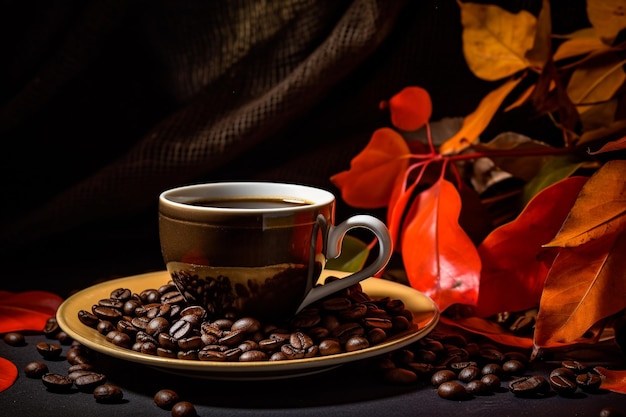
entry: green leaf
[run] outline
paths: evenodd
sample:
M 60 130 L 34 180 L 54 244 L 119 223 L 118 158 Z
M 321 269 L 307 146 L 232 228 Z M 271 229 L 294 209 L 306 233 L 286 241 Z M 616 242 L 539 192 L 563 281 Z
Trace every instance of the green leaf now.
M 369 255 L 370 250 L 366 244 L 360 240 L 352 236 L 346 235 L 343 241 L 341 253 L 338 258 L 328 260 L 326 264 L 326 269 L 338 270 L 348 272 L 356 272 L 362 269 Z
M 556 183 L 561 180 L 567 178 L 577 171 L 582 166 L 583 161 L 572 155 L 557 155 L 550 158 L 541 168 L 535 177 L 525 185 L 523 190 L 522 203 L 525 207 L 531 199 L 542 190 L 551 185 Z

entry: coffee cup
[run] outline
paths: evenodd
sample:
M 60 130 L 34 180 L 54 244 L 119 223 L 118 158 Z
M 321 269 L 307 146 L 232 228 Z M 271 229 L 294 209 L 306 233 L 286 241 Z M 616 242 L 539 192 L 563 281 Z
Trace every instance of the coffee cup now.
M 335 196 L 330 192 L 319 188 L 297 184 L 264 182 L 215 182 L 177 187 L 162 192 L 159 197 L 159 232 L 162 254 L 167 270 L 178 289 L 189 303 L 204 306 L 209 315 L 215 317 L 239 317 L 247 315 L 260 318 L 288 318 L 314 302 L 377 274 L 387 265 L 392 253 L 391 237 L 385 224 L 373 216 L 364 214 L 355 215 L 335 225 Z M 327 260 L 340 256 L 343 239 L 352 228 L 367 228 L 377 239 L 377 255 L 360 270 L 342 278 L 324 283 L 317 282 Z

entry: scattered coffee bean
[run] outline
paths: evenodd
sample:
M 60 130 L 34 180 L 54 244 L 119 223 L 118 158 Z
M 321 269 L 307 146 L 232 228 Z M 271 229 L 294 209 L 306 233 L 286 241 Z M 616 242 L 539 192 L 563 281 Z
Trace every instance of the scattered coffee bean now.
M 123 396 L 123 392 L 121 388 L 115 385 L 109 384 L 103 384 L 94 388 L 93 393 L 94 399 L 99 403 L 105 403 L 109 404 L 122 402 Z
M 495 374 L 486 374 L 479 380 L 484 383 L 487 388 L 492 391 L 498 391 L 501 387 L 501 381 L 500 377 Z
M 458 375 L 458 379 L 463 382 L 470 382 L 470 381 L 478 379 L 481 375 L 481 373 L 480 369 L 476 366 L 471 365 L 465 368 L 460 371 Z
M 180 401 L 179 395 L 174 391 L 170 389 L 162 389 L 155 394 L 153 399 L 156 405 L 160 408 L 167 410 L 171 410 L 174 405 Z
M 48 366 L 44 362 L 38 361 L 34 361 L 26 364 L 24 368 L 24 372 L 27 377 L 32 378 L 41 378 L 45 374 L 49 372 Z
M 509 383 L 509 389 L 514 395 L 524 397 L 540 396 L 549 393 L 550 389 L 550 384 L 546 379 L 538 375 L 526 376 L 515 379 Z
M 182 401 L 173 405 L 171 412 L 172 417 L 196 417 L 197 415 L 196 409 L 192 403 L 187 401 Z
M 106 376 L 100 373 L 88 371 L 81 371 L 86 373 L 75 378 L 74 383 L 79 390 L 83 392 L 92 392 L 98 386 L 104 384 L 106 380 Z M 81 372 L 80 370 L 76 372 Z
M 552 389 L 560 395 L 565 396 L 569 396 L 573 394 L 577 390 L 576 375 L 573 370 L 563 367 L 552 370 L 549 376 L 549 382 Z
M 25 346 L 26 342 L 25 338 L 23 334 L 18 332 L 10 332 L 5 334 L 3 338 L 5 342 L 6 343 L 11 346 L 17 347 L 20 346 Z
M 437 392 L 440 397 L 445 399 L 452 400 L 463 400 L 468 398 L 467 392 L 464 386 L 460 383 L 456 381 L 446 381 L 439 385 Z
M 456 375 L 453 371 L 449 370 L 445 369 L 447 370 L 441 370 L 434 373 L 431 379 L 431 384 L 436 387 L 440 386 L 442 383 L 456 380 L 457 376 Z
M 485 395 L 491 392 L 489 388 L 485 383 L 480 380 L 475 379 L 468 382 L 467 383 L 465 387 L 466 390 L 469 395 Z
M 56 319 L 56 317 L 49 317 L 44 326 L 43 332 L 46 337 L 50 339 L 53 339 L 60 331 L 61 330 Z
M 576 383 L 583 391 L 588 392 L 595 392 L 599 389 L 602 382 L 601 377 L 593 372 L 587 372 L 576 376 Z
M 589 365 L 585 363 L 580 361 L 571 360 L 567 360 L 562 362 L 562 367 L 569 369 L 573 371 L 578 374 L 578 373 L 582 373 L 587 371 L 589 369 Z
M 413 372 L 406 369 L 393 367 L 385 371 L 383 377 L 384 381 L 388 383 L 393 384 L 407 385 L 415 383 L 417 380 L 417 375 Z
M 73 381 L 67 376 L 55 373 L 45 373 L 41 378 L 43 383 L 50 391 L 55 392 L 66 392 L 70 390 L 73 385 Z
M 45 359 L 51 360 L 59 358 L 62 352 L 62 348 L 59 344 L 53 343 L 40 342 L 35 346 L 40 355 Z
M 502 364 L 502 369 L 505 375 L 510 376 L 523 376 L 526 370 L 526 366 L 525 363 L 517 359 L 509 359 Z

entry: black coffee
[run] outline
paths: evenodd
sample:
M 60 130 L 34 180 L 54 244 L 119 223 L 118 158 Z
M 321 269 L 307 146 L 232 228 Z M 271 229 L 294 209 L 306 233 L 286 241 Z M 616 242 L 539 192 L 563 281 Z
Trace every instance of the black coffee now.
M 239 197 L 241 198 L 218 199 L 201 199 L 191 202 L 191 205 L 207 207 L 242 209 L 263 209 L 286 208 L 291 208 L 301 206 L 311 205 L 311 202 L 298 198 L 289 198 L 253 197 Z

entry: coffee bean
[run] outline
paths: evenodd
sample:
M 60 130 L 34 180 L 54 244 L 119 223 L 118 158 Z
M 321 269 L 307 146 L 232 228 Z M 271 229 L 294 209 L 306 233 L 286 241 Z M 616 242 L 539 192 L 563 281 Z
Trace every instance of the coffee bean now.
M 18 332 L 10 332 L 5 334 L 3 338 L 5 342 L 6 343 L 11 346 L 17 347 L 20 346 L 25 346 L 26 344 L 26 340 L 23 334 Z
M 568 396 L 572 394 L 577 390 L 576 375 L 574 371 L 568 368 L 563 367 L 559 367 L 552 370 L 548 378 L 550 385 L 554 391 L 563 396 Z
M 502 369 L 504 373 L 508 376 L 521 376 L 525 373 L 526 369 L 526 365 L 522 361 L 515 359 L 509 359 L 502 364 Z
M 171 412 L 172 417 L 196 417 L 197 415 L 196 409 L 192 403 L 187 401 L 182 401 L 177 403 L 172 407 Z
M 79 310 L 78 314 L 78 318 L 80 322 L 89 327 L 96 327 L 99 321 L 99 317 L 92 313 L 88 311 L 84 310 Z
M 404 368 L 399 368 L 393 367 L 385 371 L 383 375 L 383 380 L 388 383 L 400 385 L 409 385 L 417 382 L 418 378 L 416 373 Z
M 476 366 L 472 365 L 465 368 L 460 371 L 458 375 L 458 379 L 463 382 L 470 382 L 470 381 L 479 379 L 481 377 L 481 373 L 480 369 Z
M 48 338 L 53 338 L 59 333 L 61 329 L 57 322 L 56 317 L 51 317 L 49 318 L 48 318 L 45 324 L 43 331 L 44 335 Z
M 145 330 L 149 335 L 154 336 L 158 336 L 159 333 L 168 331 L 169 325 L 168 320 L 163 317 L 155 317 L 149 322 Z
M 506 361 L 506 356 L 502 352 L 497 349 L 491 348 L 482 348 L 479 353 L 481 357 L 485 363 L 496 363 L 500 364 Z
M 546 395 L 550 390 L 550 384 L 544 377 L 537 375 L 532 376 L 524 376 L 515 379 L 509 383 L 509 389 L 514 395 L 523 397 L 527 396 Z
M 445 370 L 441 370 L 434 373 L 431 378 L 431 384 L 436 387 L 440 386 L 442 383 L 456 380 L 457 376 L 456 375 L 453 371 L 447 369 Z
M 73 381 L 67 376 L 55 373 L 45 373 L 41 378 L 42 382 L 50 391 L 57 392 L 66 392 L 70 390 L 73 385 Z
M 342 350 L 341 345 L 336 339 L 325 339 L 320 342 L 319 347 L 320 355 L 325 356 L 341 353 Z
M 577 375 L 576 379 L 576 383 L 583 391 L 588 392 L 595 392 L 599 389 L 602 382 L 601 377 L 593 372 L 587 372 L 583 374 Z
M 157 289 L 145 289 L 139 293 L 139 296 L 141 300 L 144 304 L 157 303 L 160 298 L 160 294 Z
M 246 334 L 250 334 L 258 332 L 261 328 L 261 324 L 259 320 L 255 318 L 249 317 L 246 317 L 239 319 L 233 323 L 230 329 L 232 331 L 241 331 Z
M 121 388 L 115 385 L 109 384 L 103 384 L 94 388 L 93 393 L 94 399 L 99 403 L 104 403 L 109 404 L 118 403 L 122 401 L 123 397 L 123 392 Z
M 174 404 L 178 403 L 180 401 L 180 397 L 178 393 L 170 389 L 161 389 L 154 395 L 153 399 L 156 405 L 160 408 L 167 410 L 171 410 Z
M 59 344 L 53 343 L 40 342 L 36 346 L 38 353 L 45 359 L 51 360 L 59 358 L 62 352 L 62 348 Z
M 68 368 L 68 374 L 70 374 L 73 372 L 82 370 L 87 371 L 94 371 L 95 367 L 91 364 L 87 363 L 82 363 L 78 364 L 72 365 Z
M 364 349 L 370 347 L 369 342 L 367 338 L 360 336 L 354 336 L 347 340 L 345 344 L 345 349 L 347 352 L 351 352 Z
M 99 306 L 112 308 L 116 310 L 122 310 L 124 305 L 124 302 L 120 300 L 112 298 L 108 298 L 106 299 L 102 299 L 97 302 Z
M 499 377 L 495 374 L 486 374 L 479 380 L 484 383 L 487 387 L 489 389 L 492 391 L 498 391 L 501 387 L 501 381 Z
M 92 393 L 96 386 L 102 385 L 106 381 L 106 377 L 104 374 L 93 372 L 89 372 L 84 374 L 77 377 L 74 381 L 74 383 L 81 392 L 87 392 Z
M 500 364 L 494 363 L 489 363 L 485 365 L 484 365 L 480 372 L 484 375 L 486 375 L 493 374 L 498 376 L 499 377 L 503 377 L 504 373 L 503 369 Z
M 562 367 L 569 369 L 573 371 L 578 374 L 578 373 L 582 373 L 587 371 L 589 369 L 589 365 L 583 362 L 574 360 L 566 360 L 562 362 Z
M 132 344 L 130 336 L 127 334 L 117 330 L 113 330 L 106 335 L 106 339 L 115 345 L 120 347 L 129 348 Z
M 465 389 L 469 395 L 485 395 L 491 392 L 491 391 L 483 381 L 476 379 L 467 382 Z
M 92 308 L 92 313 L 99 318 L 97 319 L 112 321 L 110 322 L 115 323 L 122 318 L 122 311 L 115 308 L 98 305 L 94 305 Z
M 66 332 L 62 331 L 57 331 L 54 337 L 54 339 L 55 339 L 61 344 L 66 346 L 72 344 L 73 340 Z
M 26 364 L 24 368 L 24 372 L 27 377 L 32 378 L 41 378 L 45 374 L 49 372 L 48 366 L 44 362 L 38 361 L 33 361 Z
M 446 381 L 439 385 L 437 389 L 438 395 L 442 398 L 450 400 L 463 400 L 468 398 L 468 395 L 464 386 L 460 383 L 456 381 Z

